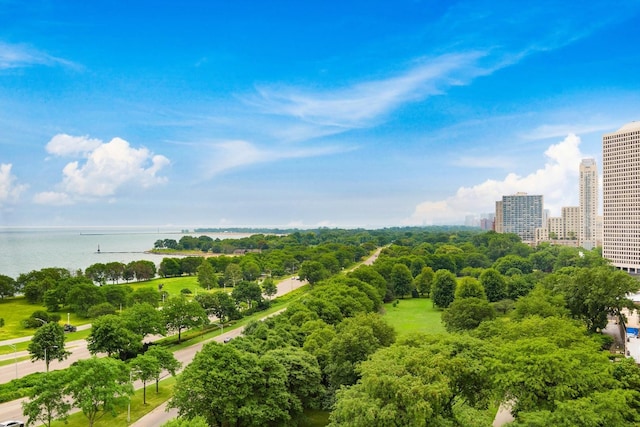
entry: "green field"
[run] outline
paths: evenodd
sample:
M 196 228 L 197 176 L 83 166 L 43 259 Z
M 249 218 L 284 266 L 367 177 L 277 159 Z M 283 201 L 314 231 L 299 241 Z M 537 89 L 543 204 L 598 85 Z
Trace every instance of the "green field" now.
M 441 320 L 442 311 L 434 308 L 431 300 L 424 298 L 413 298 L 409 299 L 401 299 L 394 308 L 393 303 L 384 304 L 384 308 L 385 312 L 384 316 L 385 320 L 395 328 L 399 336 L 417 332 L 429 334 L 442 333 L 446 332 Z

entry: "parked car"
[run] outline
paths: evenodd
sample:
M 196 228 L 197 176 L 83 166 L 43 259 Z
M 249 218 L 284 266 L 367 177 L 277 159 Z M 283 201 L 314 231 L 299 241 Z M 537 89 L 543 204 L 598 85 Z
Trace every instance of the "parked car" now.
M 21 421 L 9 420 L 10 421 L 5 421 L 1 423 L 0 422 L 0 427 L 24 427 L 25 425 L 25 423 Z
M 63 328 L 64 330 L 64 332 L 76 332 L 77 328 L 77 327 L 70 324 L 64 324 Z

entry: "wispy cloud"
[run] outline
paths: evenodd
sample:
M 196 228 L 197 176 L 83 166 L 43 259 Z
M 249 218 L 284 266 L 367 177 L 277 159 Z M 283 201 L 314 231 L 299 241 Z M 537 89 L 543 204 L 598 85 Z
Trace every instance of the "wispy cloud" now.
M 37 65 L 52 66 L 63 66 L 73 68 L 80 68 L 77 64 L 67 60 L 53 56 L 24 44 L 8 44 L 0 41 L 0 69 L 23 68 Z
M 475 77 L 487 73 L 476 63 L 484 56 L 483 52 L 474 51 L 466 53 L 443 55 L 435 58 L 421 60 L 420 64 L 387 79 L 366 81 L 346 88 L 321 92 L 313 92 L 299 88 L 267 86 L 257 88 L 257 95 L 245 98 L 247 102 L 259 108 L 263 113 L 288 116 L 321 126 L 335 127 L 345 130 L 369 126 L 383 116 L 404 103 L 421 100 L 429 96 L 440 94 L 450 86 L 466 84 Z
M 273 162 L 285 159 L 313 157 L 334 154 L 347 151 L 354 149 L 353 147 L 347 147 L 331 146 L 307 148 L 276 147 L 272 148 L 262 148 L 252 143 L 242 140 L 234 140 L 214 144 L 211 158 L 208 168 L 209 177 L 216 175 L 229 170 L 241 167 L 246 167 L 250 165 Z

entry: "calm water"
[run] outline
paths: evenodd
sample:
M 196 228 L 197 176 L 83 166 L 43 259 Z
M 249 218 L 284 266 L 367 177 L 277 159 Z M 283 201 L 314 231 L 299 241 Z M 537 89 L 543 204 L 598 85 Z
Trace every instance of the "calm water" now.
M 115 261 L 126 263 L 137 260 L 149 260 L 159 265 L 162 259 L 161 255 L 146 254 L 145 251 L 152 249 L 155 241 L 159 239 L 173 239 L 177 241 L 184 235 L 179 230 L 159 229 L 141 229 L 91 228 L 75 229 L 65 228 L 49 229 L 38 229 L 0 228 L 0 273 L 15 278 L 20 274 L 47 267 L 60 267 L 73 270 L 83 269 L 95 263 L 103 263 Z M 249 236 L 249 234 L 231 233 L 188 233 L 188 235 L 199 236 L 205 234 L 215 239 L 236 238 Z

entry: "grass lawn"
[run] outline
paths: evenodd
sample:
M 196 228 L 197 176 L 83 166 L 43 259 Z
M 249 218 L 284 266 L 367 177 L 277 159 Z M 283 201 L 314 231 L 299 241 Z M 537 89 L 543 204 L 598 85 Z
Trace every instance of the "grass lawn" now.
M 385 313 L 384 317 L 387 322 L 395 328 L 399 336 L 417 332 L 429 334 L 442 333 L 447 333 L 441 321 L 441 311 L 433 307 L 431 300 L 426 298 L 411 298 L 409 299 L 401 299 L 397 305 L 393 308 L 393 303 L 384 304 Z

